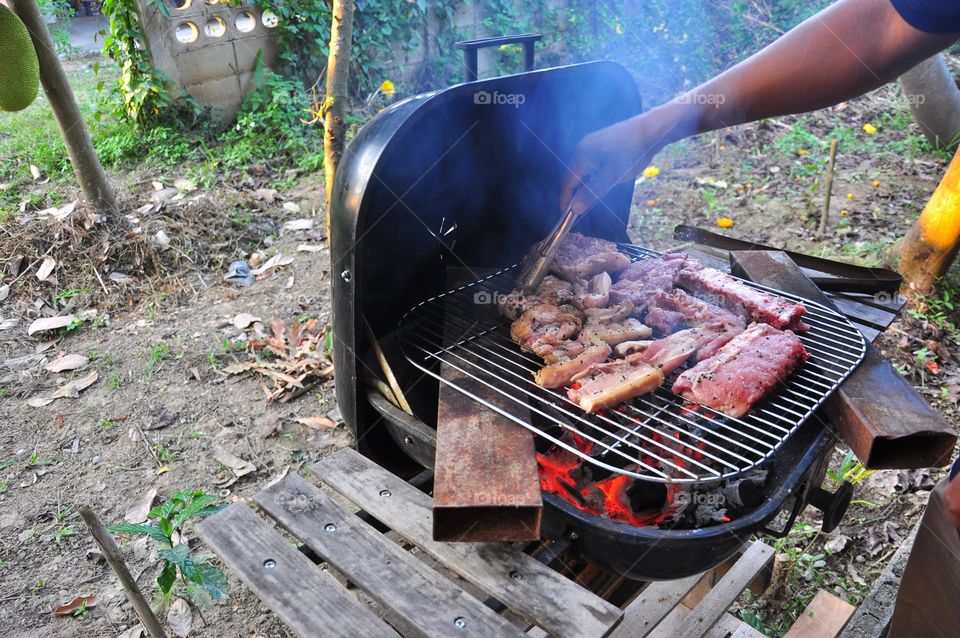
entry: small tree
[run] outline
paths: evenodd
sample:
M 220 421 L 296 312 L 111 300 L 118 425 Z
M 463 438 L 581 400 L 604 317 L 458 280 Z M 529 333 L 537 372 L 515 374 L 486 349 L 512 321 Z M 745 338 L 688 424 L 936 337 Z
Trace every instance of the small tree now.
M 109 216 L 118 211 L 115 196 L 100 163 L 65 73 L 55 51 L 54 45 L 35 0 L 10 0 L 13 10 L 29 30 L 39 62 L 41 83 L 58 124 L 76 177 L 88 202 L 100 212 Z
M 326 91 L 324 103 L 325 117 L 324 149 L 327 211 L 326 220 L 327 232 L 329 238 L 334 175 L 345 146 L 346 124 L 346 107 L 350 61 L 350 51 L 352 39 L 353 0 L 332 0 L 332 20 L 327 71 Z

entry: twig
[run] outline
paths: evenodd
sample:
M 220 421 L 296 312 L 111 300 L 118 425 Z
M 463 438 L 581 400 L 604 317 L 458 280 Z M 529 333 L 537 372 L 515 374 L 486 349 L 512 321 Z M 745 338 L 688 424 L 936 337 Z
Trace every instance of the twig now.
M 163 465 L 154 449 L 151 446 L 145 434 L 138 424 L 132 423 L 133 427 L 137 430 L 147 450 L 153 458 L 156 463 L 158 467 L 162 467 Z
M 87 260 L 93 270 L 94 273 L 103 290 L 105 297 L 109 297 L 109 293 L 99 273 L 97 268 L 91 260 L 87 256 Z
M 151 638 L 167 638 L 160 624 L 126 566 L 121 552 L 114 539 L 88 506 L 79 506 L 79 513 L 99 547 L 105 559 L 118 578 L 127 597 Z
M 829 210 L 832 191 L 835 161 L 838 145 L 838 139 L 832 139 L 824 187 L 824 203 L 820 219 L 818 230 L 818 234 L 822 236 L 825 233 L 829 215 Z

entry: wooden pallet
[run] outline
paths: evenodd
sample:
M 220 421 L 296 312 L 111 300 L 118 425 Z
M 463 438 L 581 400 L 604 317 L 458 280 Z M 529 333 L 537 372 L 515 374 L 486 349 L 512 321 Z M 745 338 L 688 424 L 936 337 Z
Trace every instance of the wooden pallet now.
M 301 636 L 497 636 L 549 636 L 578 638 L 707 637 L 761 638 L 761 634 L 726 611 L 743 590 L 764 573 L 773 556 L 772 548 L 758 541 L 746 544 L 741 554 L 712 572 L 679 580 L 651 583 L 621 609 L 508 543 L 449 543 L 433 541 L 430 497 L 351 449 L 344 449 L 312 466 L 313 473 L 321 482 L 394 531 L 387 536 L 306 479 L 294 474 L 256 494 L 254 500 L 262 511 L 342 575 L 340 581 L 293 546 L 288 537 L 245 504 L 236 503 L 198 525 L 199 535 L 293 632 Z M 356 595 L 358 589 L 375 605 L 364 604 Z M 433 566 L 404 547 L 414 546 Z M 503 604 L 495 606 L 481 600 L 485 595 Z M 498 613 L 494 608 L 506 607 L 509 613 Z

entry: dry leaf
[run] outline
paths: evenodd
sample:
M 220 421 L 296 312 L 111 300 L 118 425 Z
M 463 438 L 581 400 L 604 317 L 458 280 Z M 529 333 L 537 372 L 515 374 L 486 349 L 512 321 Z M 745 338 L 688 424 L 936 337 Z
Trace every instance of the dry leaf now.
M 36 273 L 36 276 L 39 281 L 45 281 L 52 273 L 57 264 L 56 260 L 51 257 L 46 257 L 39 267 Z
M 314 223 L 313 219 L 304 218 L 302 219 L 296 219 L 285 222 L 281 227 L 281 233 L 292 231 L 300 231 L 309 230 L 313 228 Z
M 214 449 L 214 458 L 217 462 L 231 470 L 234 475 L 239 478 L 256 471 L 256 467 L 251 463 L 242 459 L 219 447 Z
M 28 405 L 32 407 L 42 407 L 48 405 L 58 398 L 75 398 L 79 396 L 79 392 L 85 389 L 91 385 L 98 379 L 99 375 L 96 370 L 92 370 L 90 373 L 83 377 L 64 384 L 55 390 L 52 394 L 45 396 L 35 396 L 28 400 Z
M 142 523 L 147 521 L 147 516 L 158 493 L 157 489 L 151 488 L 138 496 L 134 500 L 128 507 L 124 516 L 124 521 L 131 523 Z
M 284 210 L 295 213 L 300 211 L 300 206 L 293 202 L 288 201 L 283 203 L 282 207 Z
M 192 628 L 192 612 L 187 602 L 181 598 L 175 598 L 169 609 L 167 616 L 167 623 L 171 631 L 180 638 L 187 638 Z
M 10 284 L 6 284 L 0 287 L 0 302 L 4 301 L 9 295 L 10 289 Z
M 330 418 L 323 416 L 314 416 L 310 417 L 303 417 L 295 419 L 296 422 L 316 429 L 324 429 L 335 428 L 338 424 Z
M 322 251 L 324 247 L 318 244 L 299 244 L 296 249 L 299 252 L 318 252 Z
M 59 606 L 54 609 L 53 614 L 55 616 L 71 616 L 86 603 L 85 608 L 88 609 L 95 607 L 97 603 L 95 595 L 86 595 L 82 596 L 78 596 L 68 603 Z
M 54 330 L 66 327 L 75 320 L 75 316 L 72 314 L 62 316 L 43 318 L 38 319 L 31 323 L 27 330 L 28 335 L 32 335 L 36 332 Z
M 117 636 L 117 638 L 144 638 L 145 634 L 145 630 L 142 624 L 138 624 L 129 628 Z
M 275 267 L 287 265 L 294 261 L 294 255 L 286 256 L 281 254 L 277 254 L 270 258 L 261 266 L 250 271 L 252 275 L 257 276 L 262 274 Z
M 43 366 L 48 372 L 59 372 L 73 370 L 83 367 L 89 363 L 88 357 L 78 354 L 67 354 L 56 359 Z
M 32 178 L 36 181 L 40 181 L 42 174 L 40 170 L 37 166 L 31 164 L 29 167 Z
M 237 329 L 244 329 L 253 323 L 261 320 L 261 318 L 249 313 L 239 313 L 233 318 L 232 323 Z

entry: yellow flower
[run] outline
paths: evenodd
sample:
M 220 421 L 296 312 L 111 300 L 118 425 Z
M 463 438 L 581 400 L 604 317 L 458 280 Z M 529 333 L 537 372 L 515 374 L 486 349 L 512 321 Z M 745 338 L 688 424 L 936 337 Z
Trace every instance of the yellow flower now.
M 849 215 L 849 211 L 845 209 L 844 209 L 840 211 L 839 215 L 842 217 L 846 217 Z
M 720 145 L 719 148 L 720 151 L 724 151 L 725 150 L 725 146 L 724 145 Z
M 873 187 L 877 188 L 878 187 L 880 186 L 880 181 L 878 180 L 874 180 L 872 183 Z
M 734 224 L 734 220 L 730 218 L 725 217 L 721 217 L 716 220 L 716 224 L 722 228 L 731 228 Z
M 391 95 L 395 92 L 395 87 L 391 80 L 384 80 L 380 86 L 380 90 L 383 94 L 387 95 Z
M 809 154 L 809 151 L 805 149 L 798 149 L 797 152 L 798 155 L 805 155 Z
M 846 196 L 848 200 L 853 200 L 854 198 L 854 194 L 852 193 L 848 193 Z
M 877 128 L 873 124 L 868 122 L 863 125 L 863 131 L 868 134 L 872 135 L 877 132 Z
M 646 204 L 648 207 L 652 207 L 656 205 L 656 199 L 648 199 L 646 203 Z
M 646 167 L 643 171 L 643 177 L 648 178 L 653 178 L 659 175 L 661 171 L 659 168 L 653 165 L 651 165 Z

